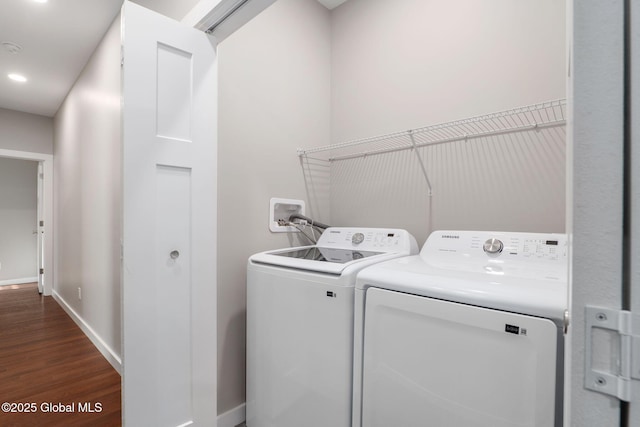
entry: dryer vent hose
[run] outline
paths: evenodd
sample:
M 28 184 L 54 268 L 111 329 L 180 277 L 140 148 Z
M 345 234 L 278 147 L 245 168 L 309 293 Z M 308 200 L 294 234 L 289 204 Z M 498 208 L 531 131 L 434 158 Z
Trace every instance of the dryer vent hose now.
M 313 219 L 303 215 L 299 214 L 293 214 L 289 217 L 289 221 L 293 223 L 295 219 L 302 220 L 306 221 L 306 222 L 312 226 L 322 229 L 326 229 L 330 227 L 331 226 L 318 222 L 314 221 Z

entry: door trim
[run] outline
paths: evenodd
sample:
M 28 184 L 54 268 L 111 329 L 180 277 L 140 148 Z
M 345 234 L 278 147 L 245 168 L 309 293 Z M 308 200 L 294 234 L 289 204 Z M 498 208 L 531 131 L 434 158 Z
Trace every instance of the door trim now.
M 53 212 L 53 154 L 48 154 L 38 153 L 4 149 L 0 149 L 0 157 L 36 161 L 40 162 L 43 166 L 44 179 L 43 194 L 43 198 L 41 207 L 43 211 L 44 225 L 46 232 L 46 237 L 44 247 L 44 295 L 51 296 L 55 286 L 54 267 L 54 253 L 53 255 L 54 241 Z

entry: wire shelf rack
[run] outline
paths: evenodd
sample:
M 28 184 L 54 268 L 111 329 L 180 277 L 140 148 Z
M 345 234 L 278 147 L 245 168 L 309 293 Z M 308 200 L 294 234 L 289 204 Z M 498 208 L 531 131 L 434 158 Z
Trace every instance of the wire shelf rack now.
M 389 134 L 318 147 L 297 150 L 298 157 L 312 157 L 330 162 L 350 159 L 358 157 L 418 148 L 423 146 L 471 139 L 548 127 L 561 126 L 566 123 L 566 99 L 560 99 L 474 117 Z

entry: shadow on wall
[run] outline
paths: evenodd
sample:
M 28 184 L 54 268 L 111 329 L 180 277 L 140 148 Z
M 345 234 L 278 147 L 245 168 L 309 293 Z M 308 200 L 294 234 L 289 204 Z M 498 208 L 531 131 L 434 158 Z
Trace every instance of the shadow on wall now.
M 380 154 L 371 154 L 333 161 L 317 160 L 302 162 L 307 185 L 311 187 L 318 183 L 324 186 L 329 181 L 331 225 L 405 228 L 410 231 L 421 245 L 434 229 L 463 229 L 544 232 L 565 232 L 565 126 L 553 127 L 507 133 L 425 146 L 418 149 L 423 159 L 432 188 L 432 196 L 415 153 L 411 149 Z
M 223 335 L 223 340 L 219 343 L 218 348 L 223 350 L 218 355 L 218 384 L 243 384 L 241 393 L 244 393 L 244 384 L 246 384 L 246 374 L 245 370 L 246 362 L 246 340 L 239 341 L 237 337 L 245 337 L 246 327 L 246 308 L 232 315 L 224 331 L 218 331 L 219 340 Z M 218 407 L 223 408 L 231 408 L 238 404 L 234 401 L 224 401 L 228 396 L 219 390 L 218 401 Z M 232 378 L 220 379 L 227 376 L 232 376 Z M 243 344 L 242 346 L 234 345 L 240 342 Z M 242 375 L 239 379 L 238 374 Z M 224 366 L 224 370 L 220 369 Z

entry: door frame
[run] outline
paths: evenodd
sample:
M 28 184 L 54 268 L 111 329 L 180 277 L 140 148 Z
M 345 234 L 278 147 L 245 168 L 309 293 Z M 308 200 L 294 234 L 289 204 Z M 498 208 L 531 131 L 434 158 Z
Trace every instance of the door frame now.
M 46 297 L 51 295 L 54 287 L 53 249 L 54 247 L 53 224 L 53 154 L 38 153 L 4 149 L 0 149 L 0 157 L 13 159 L 37 161 L 42 165 L 44 177 L 42 200 L 38 200 L 39 209 L 42 209 L 44 221 L 44 227 L 38 227 L 38 230 L 46 230 L 43 249 L 44 259 L 44 268 L 43 293 Z
M 624 233 L 625 229 L 625 183 L 625 114 L 625 92 L 631 89 L 627 86 L 625 25 L 626 17 L 625 3 L 629 0 L 615 0 L 607 2 L 567 0 L 567 30 L 569 63 L 568 72 L 567 181 L 567 231 L 570 241 L 570 318 L 565 375 L 565 426 L 637 425 L 626 422 L 627 404 L 615 397 L 594 391 L 600 383 L 587 383 L 587 372 L 593 368 L 608 371 L 608 364 L 622 359 L 614 334 L 608 332 L 594 333 L 588 324 L 586 306 L 602 307 L 618 311 L 624 309 L 625 251 Z M 588 333 L 593 344 L 590 349 L 586 349 Z M 639 404 L 637 396 L 630 407 Z

